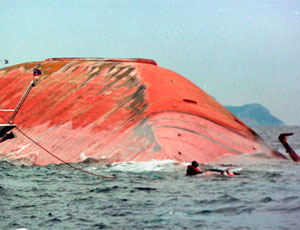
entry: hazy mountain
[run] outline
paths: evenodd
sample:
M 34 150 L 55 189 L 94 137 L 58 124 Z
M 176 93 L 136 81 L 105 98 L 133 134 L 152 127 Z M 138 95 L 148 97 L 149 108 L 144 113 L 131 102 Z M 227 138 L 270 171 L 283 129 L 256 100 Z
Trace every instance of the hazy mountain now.
M 231 112 L 249 126 L 278 126 L 285 125 L 285 123 L 272 115 L 269 110 L 259 104 L 255 103 L 253 104 L 248 104 L 241 106 L 224 106 Z

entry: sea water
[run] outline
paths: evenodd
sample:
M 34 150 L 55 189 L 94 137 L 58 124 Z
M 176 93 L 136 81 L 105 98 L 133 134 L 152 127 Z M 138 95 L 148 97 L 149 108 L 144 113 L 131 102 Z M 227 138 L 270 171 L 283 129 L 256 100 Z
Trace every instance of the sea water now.
M 239 157 L 228 158 L 210 165 L 200 165 L 200 167 L 231 168 L 241 174 L 235 177 L 226 177 L 219 175 L 213 175 L 189 177 L 185 176 L 186 170 L 186 165 L 170 161 L 154 161 L 143 163 L 129 163 L 105 165 L 91 165 L 77 164 L 77 166 L 94 173 L 110 176 L 117 176 L 117 179 L 103 179 L 85 174 L 63 165 L 37 166 L 17 166 L 4 162 L 0 162 L 0 229 L 21 229 L 25 230 L 46 229 L 182 229 L 273 229 L 300 229 L 300 164 L 291 161 L 272 159 L 260 154 L 252 156 L 247 155 Z M 264 127 L 254 128 L 272 147 L 284 153 L 284 149 L 276 139 L 280 132 L 294 132 L 295 136 L 289 137 L 289 143 L 300 155 L 300 127 Z

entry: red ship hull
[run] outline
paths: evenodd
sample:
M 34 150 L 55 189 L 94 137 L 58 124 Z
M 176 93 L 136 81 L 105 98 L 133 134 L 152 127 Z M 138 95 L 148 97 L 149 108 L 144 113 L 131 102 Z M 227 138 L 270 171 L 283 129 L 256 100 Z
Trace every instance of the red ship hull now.
M 159 160 L 174 160 L 180 162 L 189 162 L 193 160 L 205 163 L 226 155 L 236 155 L 256 153 L 260 152 L 271 156 L 284 157 L 279 153 L 273 150 L 252 130 L 215 100 L 187 79 L 176 73 L 156 65 L 155 61 L 140 59 L 119 60 L 115 59 L 76 59 L 63 58 L 59 59 L 50 59 L 40 62 L 26 63 L 5 68 L 0 70 L 0 109 L 10 109 L 16 107 L 27 86 L 33 78 L 32 74 L 35 67 L 42 72 L 37 84 L 31 91 L 14 120 L 17 127 L 45 148 L 68 163 L 80 162 L 90 159 L 98 163 Z M 17 137 L 3 141 L 0 145 L 0 159 L 25 164 L 47 165 L 53 163 L 62 163 L 14 129 Z M 0 123 L 5 124 L 11 114 L 3 111 L 0 115 Z

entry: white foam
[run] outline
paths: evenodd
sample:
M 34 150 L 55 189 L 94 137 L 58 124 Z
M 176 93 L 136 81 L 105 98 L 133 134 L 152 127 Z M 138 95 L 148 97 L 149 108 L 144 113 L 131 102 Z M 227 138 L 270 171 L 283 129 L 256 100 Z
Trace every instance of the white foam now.
M 155 171 L 174 171 L 174 167 L 177 165 L 179 165 L 176 161 L 170 160 L 164 160 L 160 161 L 154 160 L 150 160 L 152 161 L 142 162 L 134 162 L 116 163 L 112 164 L 111 170 L 114 170 L 128 172 L 136 172 Z

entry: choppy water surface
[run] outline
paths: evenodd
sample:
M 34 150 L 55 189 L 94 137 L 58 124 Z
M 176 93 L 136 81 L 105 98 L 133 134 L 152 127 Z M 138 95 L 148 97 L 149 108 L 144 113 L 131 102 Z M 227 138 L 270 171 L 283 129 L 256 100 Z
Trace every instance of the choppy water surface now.
M 119 179 L 102 179 L 87 175 L 63 165 L 42 167 L 33 166 L 29 167 L 21 166 L 15 166 L 5 162 L 0 162 L 0 229 L 110 229 L 242 229 L 300 229 L 300 164 L 289 161 L 269 159 L 259 155 L 255 156 L 245 156 L 226 160 L 225 165 L 218 164 L 202 165 L 202 167 L 217 167 L 221 168 L 230 167 L 240 172 L 240 176 L 228 178 L 217 175 L 185 177 L 186 166 L 166 161 L 158 162 L 115 164 L 117 165 L 76 165 L 92 172 L 109 176 L 116 175 Z M 295 136 L 289 138 L 290 143 L 299 154 L 300 152 L 300 127 L 264 127 L 255 129 L 263 138 L 275 148 L 284 152 L 276 138 L 280 132 L 294 132 Z

